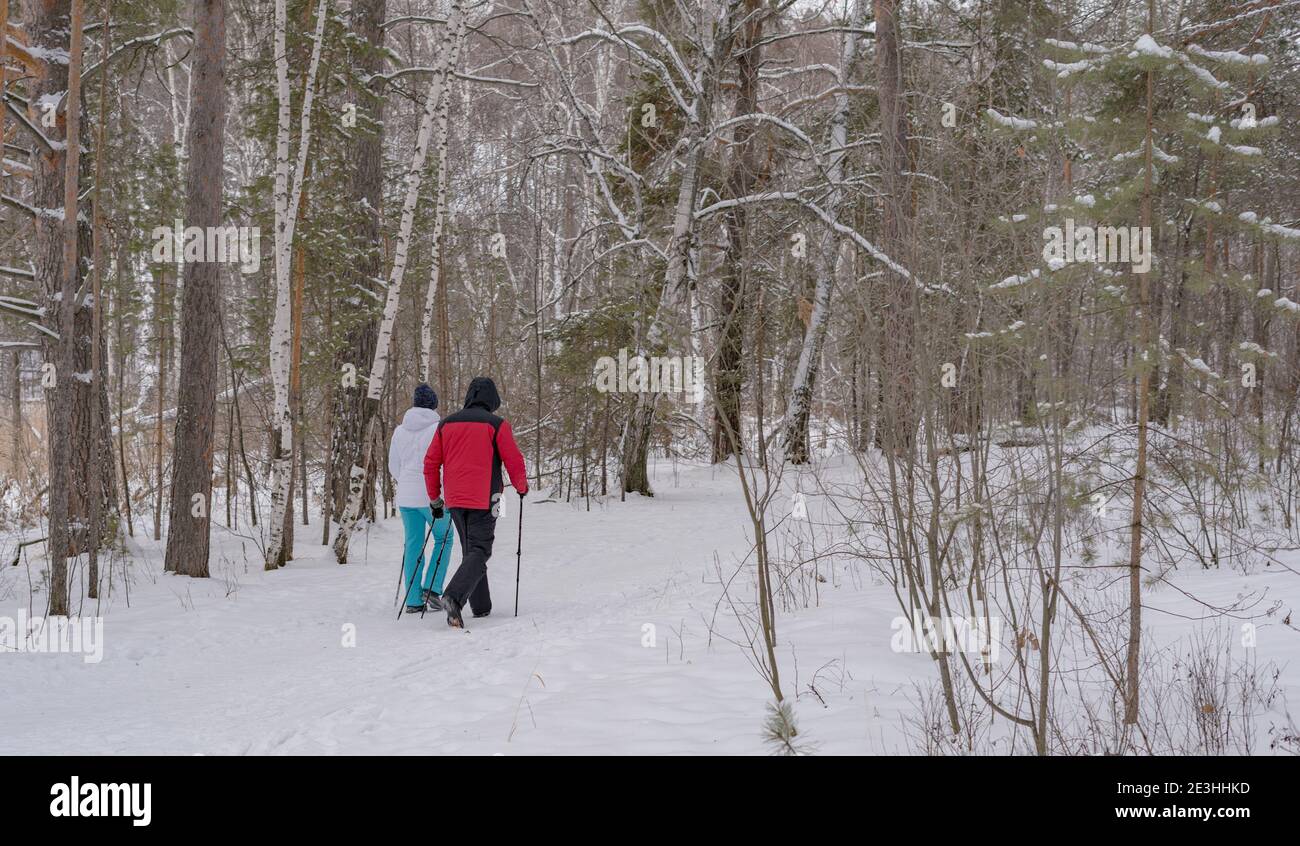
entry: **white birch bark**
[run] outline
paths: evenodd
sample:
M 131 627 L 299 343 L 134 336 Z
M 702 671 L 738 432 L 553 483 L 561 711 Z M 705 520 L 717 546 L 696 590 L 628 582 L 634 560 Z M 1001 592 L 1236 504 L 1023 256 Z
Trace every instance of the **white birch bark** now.
M 383 392 L 390 355 L 390 347 L 405 272 L 419 192 L 444 88 L 443 74 L 435 73 L 431 78 L 425 99 L 415 146 L 405 178 L 406 189 L 387 287 L 387 293 L 369 378 L 366 402 L 377 405 Z M 346 564 L 350 537 L 359 521 L 370 456 L 373 447 L 376 416 L 370 415 L 363 438 L 364 452 L 361 463 L 352 467 L 348 500 L 333 544 L 336 560 L 339 564 Z M 452 0 L 447 39 L 451 30 L 460 28 L 462 11 L 459 0 Z
M 432 253 L 431 270 L 422 317 L 421 330 L 421 380 L 429 383 L 433 369 L 433 322 L 438 286 L 442 283 L 440 253 L 447 203 L 447 161 L 449 142 L 449 121 L 451 76 L 457 66 L 465 34 L 466 18 L 457 5 L 453 5 L 452 16 L 444 30 L 444 39 L 440 51 L 440 62 L 437 74 L 439 90 L 437 106 L 436 146 L 438 151 L 438 170 L 432 238 Z
M 302 193 L 305 170 L 311 137 L 311 116 L 322 47 L 328 0 L 319 0 L 313 44 L 300 118 L 299 145 L 292 172 L 290 168 L 290 93 L 286 39 L 287 27 L 287 0 L 276 0 L 274 41 L 278 107 L 274 188 L 274 266 L 276 286 L 276 302 L 270 342 L 270 363 L 274 402 L 272 411 L 273 435 L 278 444 L 272 464 L 272 504 L 265 561 L 266 570 L 278 567 L 284 543 L 284 518 L 292 472 L 291 462 L 293 450 L 289 400 L 291 353 L 291 272 L 294 231 Z
M 816 259 L 816 282 L 811 314 L 802 345 L 791 388 L 791 403 L 785 418 L 784 447 L 786 456 L 793 464 L 807 461 L 804 446 L 808 437 L 808 426 L 818 367 L 828 328 L 835 280 L 840 274 L 845 259 L 839 235 L 828 230 L 821 240 Z M 831 122 L 831 155 L 827 170 L 831 185 L 825 203 L 825 211 L 837 220 L 841 203 L 847 142 L 847 127 L 850 105 L 848 91 L 849 77 L 863 38 L 860 34 L 850 32 L 844 38 L 837 82 L 839 87 L 835 97 L 835 109 Z M 851 26 L 864 26 L 866 2 L 856 0 Z
M 694 95 L 686 113 L 688 124 L 684 155 L 685 167 L 677 197 L 671 237 L 668 243 L 666 273 L 657 303 L 648 317 L 648 328 L 638 340 L 638 355 L 648 356 L 664 345 L 669 328 L 668 323 L 677 312 L 690 268 L 695 235 L 695 209 L 700 167 L 709 135 L 706 126 L 711 116 L 713 99 L 722 70 L 731 51 L 739 5 L 732 0 L 726 4 L 716 25 L 718 29 L 710 54 L 694 78 Z M 621 448 L 621 473 L 623 490 L 651 495 L 646 464 L 650 435 L 659 395 L 649 390 L 638 393 L 636 403 L 623 429 Z

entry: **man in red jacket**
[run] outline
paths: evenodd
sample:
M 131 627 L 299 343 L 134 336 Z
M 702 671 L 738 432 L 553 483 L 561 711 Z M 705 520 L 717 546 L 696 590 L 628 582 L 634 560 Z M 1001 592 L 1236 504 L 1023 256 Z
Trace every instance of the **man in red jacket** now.
M 514 439 L 509 422 L 494 414 L 502 403 L 492 379 L 476 377 L 469 386 L 463 409 L 445 418 L 436 431 L 424 459 L 425 484 L 435 519 L 442 517 L 444 505 L 449 509 L 461 543 L 462 563 L 440 597 L 450 627 L 464 628 L 461 611 L 467 600 L 475 617 L 486 617 L 491 611 L 491 599 L 486 575 L 503 488 L 501 470 L 503 463 L 521 500 L 528 492 L 525 460 Z

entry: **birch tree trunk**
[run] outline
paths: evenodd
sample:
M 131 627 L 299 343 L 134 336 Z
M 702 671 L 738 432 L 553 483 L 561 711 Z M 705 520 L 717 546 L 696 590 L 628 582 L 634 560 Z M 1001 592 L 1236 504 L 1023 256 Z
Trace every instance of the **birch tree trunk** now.
M 272 414 L 272 512 L 268 527 L 269 535 L 264 568 L 270 570 L 284 565 L 284 522 L 289 500 L 293 450 L 290 402 L 291 330 L 291 262 L 294 232 L 303 186 L 307 158 L 311 137 L 311 115 L 322 46 L 328 0 L 320 0 L 316 18 L 315 41 L 308 70 L 300 121 L 299 146 L 292 174 L 290 170 L 290 94 L 286 37 L 287 21 L 286 0 L 276 0 L 274 37 L 278 108 L 274 193 L 275 205 L 275 256 L 276 304 L 270 344 L 270 364 L 274 398 Z
M 419 367 L 421 382 L 431 382 L 433 367 L 433 325 L 438 303 L 439 288 L 442 282 L 442 240 L 447 202 L 447 161 L 449 141 L 449 118 L 451 74 L 457 66 L 465 32 L 465 15 L 459 14 L 446 25 L 438 71 L 440 91 L 436 120 L 437 124 L 435 144 L 438 158 L 438 169 L 431 249 L 432 255 L 431 270 L 421 322 L 421 350 Z M 438 378 L 442 380 L 440 387 L 448 388 L 447 374 L 439 373 Z
M 814 262 L 816 278 L 812 310 L 803 340 L 791 387 L 791 400 L 785 421 L 784 446 L 787 460 L 794 464 L 806 464 L 810 458 L 809 429 L 812 403 L 828 328 L 835 281 L 841 273 L 845 257 L 840 238 L 828 231 L 823 237 Z M 835 107 L 830 126 L 831 155 L 826 166 L 831 185 L 825 201 L 825 209 L 832 218 L 838 219 L 843 195 L 842 187 L 847 153 L 847 127 L 851 102 L 846 88 L 864 36 L 851 32 L 844 37 L 837 81 L 841 89 L 835 94 Z M 854 27 L 865 26 L 866 0 L 857 0 L 850 23 Z
M 676 200 L 672 232 L 666 252 L 668 265 L 657 291 L 656 304 L 643 323 L 645 330 L 639 333 L 637 354 L 646 357 L 663 349 L 670 323 L 685 292 L 696 231 L 694 211 L 701 165 L 707 140 L 712 108 L 721 72 L 730 56 L 741 0 L 728 0 L 720 19 L 715 25 L 713 50 L 704 60 L 703 66 L 695 75 L 697 89 L 692 99 L 685 137 L 684 169 Z M 636 492 L 649 496 L 654 495 L 648 480 L 647 458 L 659 393 L 646 390 L 639 393 L 623 429 L 621 448 L 621 482 L 624 493 Z
M 172 485 L 164 569 L 183 575 L 206 578 L 209 574 L 210 526 L 219 339 L 220 279 L 221 264 L 208 255 L 206 261 L 186 262 L 182 298 L 181 361 L 172 461 Z M 186 223 L 208 231 L 222 225 L 224 140 L 226 109 L 225 68 L 226 40 L 226 0 L 197 0 L 193 3 L 194 45 L 191 55 L 192 95 L 189 103 L 187 169 Z
M 648 327 L 638 346 L 637 354 L 646 358 L 663 348 L 669 317 L 675 309 L 686 275 L 691 240 L 694 236 L 694 205 L 698 182 L 698 172 L 703 151 L 703 139 L 697 135 L 688 146 L 687 163 L 678 194 L 672 235 L 669 246 L 667 271 L 660 285 L 657 303 L 648 321 Z M 647 462 L 654 417 L 659 394 L 646 390 L 639 393 L 624 428 L 622 443 L 622 483 L 624 492 L 638 492 L 647 496 L 653 495 L 648 476 Z
M 427 90 L 415 145 L 405 177 L 406 189 L 392 263 L 388 278 L 387 293 L 370 371 L 363 415 L 366 419 L 360 450 L 351 468 L 349 495 L 333 544 L 336 560 L 340 564 L 347 563 L 349 540 L 362 515 L 363 492 L 368 482 L 366 468 L 370 466 L 375 432 L 375 415 L 384 390 L 390 354 L 390 348 L 407 262 L 418 198 L 443 88 L 441 74 L 433 74 Z M 454 25 L 446 27 L 443 49 L 448 49 L 453 29 L 458 26 L 462 12 L 459 0 L 452 0 L 450 20 Z

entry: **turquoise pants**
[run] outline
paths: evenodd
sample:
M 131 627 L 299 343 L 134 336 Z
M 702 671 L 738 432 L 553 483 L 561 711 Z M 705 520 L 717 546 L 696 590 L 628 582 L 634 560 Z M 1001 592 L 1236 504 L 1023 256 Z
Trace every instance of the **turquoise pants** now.
M 454 535 L 451 529 L 451 518 L 449 512 L 435 522 L 430 507 L 420 508 L 399 507 L 399 511 L 402 519 L 405 539 L 403 574 L 404 584 L 410 585 L 405 599 L 408 606 L 423 606 L 423 591 L 432 589 L 434 593 L 441 595 L 450 564 Z M 429 535 L 433 541 L 433 554 L 426 566 L 425 543 Z

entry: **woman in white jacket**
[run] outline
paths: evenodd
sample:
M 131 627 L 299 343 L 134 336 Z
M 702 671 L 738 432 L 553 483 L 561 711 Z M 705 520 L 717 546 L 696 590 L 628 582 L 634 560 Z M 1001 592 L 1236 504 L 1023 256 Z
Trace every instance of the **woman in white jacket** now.
M 450 513 L 444 513 L 438 520 L 434 519 L 426 488 L 423 472 L 424 458 L 439 423 L 436 393 L 423 382 L 415 389 L 412 407 L 405 414 L 401 423 L 394 431 L 390 445 L 388 463 L 390 474 L 396 481 L 396 501 L 403 523 L 405 542 L 402 582 L 407 586 L 405 610 L 409 613 L 442 609 L 439 601 L 450 562 L 453 542 Z M 430 535 L 435 539 L 434 553 L 426 567 L 424 558 L 425 545 Z

